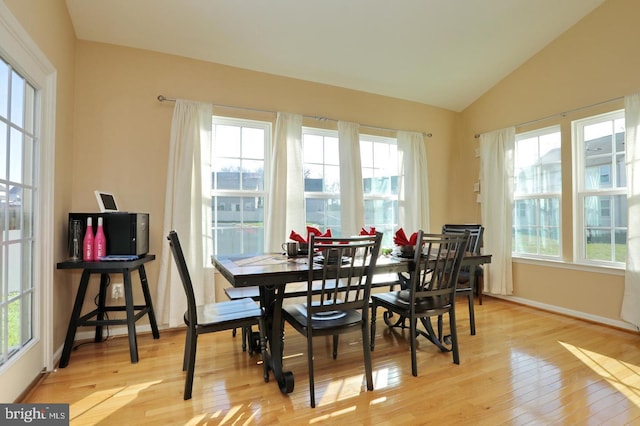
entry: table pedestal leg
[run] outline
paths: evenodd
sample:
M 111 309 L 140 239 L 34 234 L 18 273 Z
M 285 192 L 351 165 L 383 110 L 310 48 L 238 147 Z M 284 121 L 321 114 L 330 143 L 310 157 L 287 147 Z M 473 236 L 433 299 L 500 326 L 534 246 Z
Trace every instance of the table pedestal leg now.
M 294 382 L 293 373 L 289 371 L 283 371 L 284 326 L 282 315 L 282 305 L 284 296 L 285 284 L 273 287 L 260 286 L 260 302 L 265 311 L 266 319 L 267 336 L 269 352 L 269 367 L 272 371 L 282 393 L 289 393 L 293 391 L 294 387 Z

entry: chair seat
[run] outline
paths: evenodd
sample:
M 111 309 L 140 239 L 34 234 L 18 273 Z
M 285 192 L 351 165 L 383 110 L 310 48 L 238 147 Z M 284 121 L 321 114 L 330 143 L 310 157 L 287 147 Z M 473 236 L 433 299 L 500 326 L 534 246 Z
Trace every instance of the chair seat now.
M 362 318 L 360 311 L 350 310 L 346 310 L 334 315 L 333 311 L 329 311 L 324 315 L 314 315 L 312 318 L 312 326 L 316 335 L 319 332 L 329 332 L 334 329 L 360 325 Z M 287 320 L 296 322 L 299 328 L 306 328 L 307 324 L 306 308 L 304 304 L 290 304 L 282 307 Z
M 236 321 L 247 318 L 256 318 L 261 316 L 261 308 L 250 298 L 241 299 L 201 305 L 196 307 L 198 322 L 199 326 L 205 326 L 209 323 L 217 323 L 217 324 Z M 188 324 L 187 312 L 185 312 L 185 324 Z
M 406 290 L 392 292 L 380 293 L 371 296 L 372 299 L 375 299 L 378 304 L 384 307 L 392 306 L 399 310 L 405 310 L 409 313 L 410 305 L 409 300 L 410 296 L 410 292 Z M 416 300 L 415 311 L 418 314 L 427 314 L 433 316 L 448 312 L 451 306 L 451 303 L 443 303 L 441 296 L 434 297 L 420 298 Z

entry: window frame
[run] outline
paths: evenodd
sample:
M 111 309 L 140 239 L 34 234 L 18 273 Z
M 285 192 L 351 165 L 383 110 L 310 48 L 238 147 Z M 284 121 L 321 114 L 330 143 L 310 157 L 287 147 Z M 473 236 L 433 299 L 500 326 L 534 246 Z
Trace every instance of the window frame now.
M 399 211 L 398 207 L 399 203 L 399 195 L 398 188 L 400 176 L 397 158 L 397 138 L 366 134 L 360 134 L 361 152 L 362 154 L 362 142 L 381 143 L 391 145 L 395 145 L 396 149 L 396 191 L 394 195 L 393 188 L 392 175 L 387 175 L 390 179 L 390 188 L 389 193 L 385 194 L 374 193 L 368 193 L 364 191 L 365 168 L 364 161 L 362 167 L 363 181 L 363 197 L 365 204 L 365 225 L 375 227 L 379 231 L 384 232 L 382 245 L 385 247 L 392 247 L 393 243 L 392 238 L 395 230 L 399 229 Z M 393 212 L 394 222 L 389 224 L 371 223 L 367 223 L 366 214 L 366 205 L 367 201 L 388 201 L 395 205 L 395 211 Z M 371 169 L 375 169 L 375 157 L 374 160 L 374 167 Z
M 269 186 L 268 181 L 270 174 L 270 156 L 272 140 L 272 123 L 269 121 L 265 121 L 213 115 L 212 120 L 211 179 L 211 209 L 212 253 L 215 255 L 219 254 L 219 244 L 217 231 L 220 227 L 218 225 L 218 213 L 219 209 L 214 206 L 214 200 L 218 197 L 237 197 L 241 199 L 248 198 L 262 198 L 262 205 L 263 209 L 262 224 L 263 240 L 266 215 L 263 207 L 267 204 L 268 190 Z M 233 126 L 243 128 L 249 127 L 262 129 L 265 135 L 263 179 L 262 190 L 248 190 L 242 188 L 242 179 L 240 178 L 240 189 L 217 189 L 216 184 L 215 165 L 216 125 L 220 125 Z M 240 209 L 241 217 L 240 222 L 242 230 L 247 228 L 244 225 L 244 208 Z M 245 246 L 244 237 L 240 242 L 241 247 L 240 252 L 244 254 Z M 240 160 L 243 159 L 241 150 Z M 252 158 L 248 160 L 256 160 Z
M 3 42 L 0 48 L 5 59 L 28 80 L 38 91 L 36 123 L 39 149 L 34 161 L 37 190 L 34 198 L 37 208 L 34 216 L 33 229 L 35 246 L 33 252 L 33 278 L 36 285 L 33 313 L 34 337 L 24 349 L 24 354 L 14 357 L 0 368 L 0 381 L 7 384 L 0 393 L 0 400 L 14 400 L 44 368 L 50 372 L 54 366 L 53 327 L 53 277 L 55 268 L 54 259 L 59 250 L 54 238 L 54 223 L 56 215 L 54 211 L 54 198 L 56 106 L 56 93 L 57 70 L 22 27 L 4 4 L 0 1 L 0 38 Z
M 622 268 L 626 268 L 626 262 L 620 262 L 613 260 L 587 259 L 586 240 L 585 198 L 590 197 L 608 196 L 613 197 L 627 195 L 627 187 L 616 187 L 589 189 L 585 189 L 585 177 L 586 171 L 584 129 L 587 126 L 608 121 L 614 122 L 619 119 L 625 120 L 625 110 L 624 108 L 571 121 L 573 180 L 573 204 L 574 214 L 573 233 L 574 249 L 573 258 L 575 263 L 594 266 L 600 266 Z M 612 223 L 607 227 L 613 232 L 610 259 L 615 259 L 615 231 L 622 228 Z M 615 167 L 608 167 L 607 173 L 610 183 L 615 183 L 617 179 Z M 598 181 L 602 181 L 602 165 L 599 166 Z M 611 217 L 613 206 L 609 202 L 609 214 Z M 616 132 L 614 127 L 613 131 L 614 145 Z M 597 207 L 600 212 L 602 206 L 599 202 Z M 610 156 L 615 157 L 616 153 L 612 152 Z M 625 156 L 624 165 L 626 160 L 626 152 L 622 152 Z M 628 232 L 628 220 L 625 228 Z M 624 173 L 626 169 L 623 165 Z M 606 165 L 611 166 L 611 163 Z
M 337 226 L 328 223 L 326 219 L 320 224 L 311 221 L 307 215 L 307 204 L 309 199 L 319 199 L 325 202 L 325 213 L 328 206 L 326 204 L 330 200 L 337 201 L 340 208 L 337 213 L 340 213 L 342 207 L 340 203 L 340 191 L 341 187 L 340 183 L 338 192 L 330 192 L 325 190 L 323 185 L 322 191 L 306 191 L 306 185 L 303 184 L 304 190 L 305 216 L 305 222 L 311 226 L 317 227 L 323 231 L 327 228 L 331 229 L 334 235 L 339 235 L 341 228 L 341 221 L 340 214 L 336 215 L 340 222 Z M 302 163 L 303 173 L 305 173 L 305 165 L 307 164 L 304 159 L 304 152 L 305 136 L 308 135 L 322 137 L 324 142 L 324 138 L 334 138 L 339 143 L 339 136 L 337 130 L 331 130 L 306 126 L 302 126 L 301 138 L 302 148 Z M 337 177 L 339 182 L 340 176 L 339 171 L 340 163 L 338 159 L 338 173 Z M 323 157 L 323 162 L 314 164 L 322 164 L 323 168 L 327 165 Z M 302 180 L 306 180 L 305 175 Z
M 558 261 L 562 259 L 563 246 L 562 233 L 563 226 L 562 219 L 562 160 L 559 161 L 560 167 L 560 181 L 558 186 L 561 191 L 541 191 L 533 193 L 523 194 L 517 192 L 516 184 L 517 176 L 515 168 L 516 162 L 514 158 L 513 184 L 512 231 L 513 238 L 515 239 L 516 223 L 515 218 L 520 215 L 523 205 L 516 202 L 518 201 L 537 200 L 536 207 L 536 219 L 539 218 L 540 201 L 549 199 L 553 200 L 557 200 L 558 210 L 557 224 L 558 242 L 558 251 L 557 255 L 544 254 L 540 253 L 540 230 L 546 227 L 538 223 L 537 219 L 534 228 L 538 230 L 536 237 L 536 253 L 524 252 L 516 251 L 516 247 L 515 240 L 512 245 L 512 257 L 517 258 L 525 258 Z M 556 133 L 560 134 L 560 153 L 562 150 L 562 137 L 561 126 L 559 124 L 516 134 L 514 145 L 514 157 L 518 142 L 533 138 L 538 138 L 538 148 L 540 143 L 539 138 Z

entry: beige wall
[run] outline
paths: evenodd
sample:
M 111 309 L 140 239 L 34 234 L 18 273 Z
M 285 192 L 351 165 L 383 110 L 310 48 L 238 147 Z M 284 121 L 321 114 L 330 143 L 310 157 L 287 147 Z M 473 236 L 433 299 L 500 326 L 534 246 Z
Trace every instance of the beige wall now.
M 55 244 L 54 253 L 57 261 L 65 258 L 67 247 L 66 235 L 67 221 L 66 215 L 71 206 L 72 192 L 73 139 L 75 68 L 75 36 L 64 0 L 5 0 L 5 4 L 53 65 L 57 71 L 56 91 L 55 150 L 55 159 L 54 234 Z M 54 271 L 54 282 L 54 344 L 56 348 L 63 343 L 70 311 L 76 287 L 69 274 L 62 271 Z
M 439 184 L 431 187 L 431 197 L 436 200 L 446 199 L 447 184 L 437 177 L 446 175 L 455 122 L 455 113 L 425 105 L 349 90 L 162 54 L 91 42 L 79 41 L 77 47 L 76 111 L 74 134 L 74 155 L 88 161 L 73 161 L 73 210 L 95 210 L 94 189 L 99 188 L 117 194 L 120 206 L 127 211 L 146 211 L 150 212 L 151 250 L 158 255 L 166 241 L 162 233 L 169 137 L 173 104 L 157 102 L 158 94 L 219 104 L 274 111 L 289 111 L 311 116 L 322 116 L 382 127 L 434 133 L 427 141 L 431 179 Z M 446 218 L 445 205 L 435 202 L 431 217 L 431 226 L 439 228 Z M 153 293 L 157 279 L 159 262 L 155 262 L 147 268 Z M 262 119 L 275 120 L 275 114 L 262 114 Z M 236 116 L 243 112 L 233 111 Z M 229 110 L 218 110 L 222 114 Z
M 562 126 L 563 191 L 562 210 L 564 257 L 570 263 L 572 256 L 571 155 L 570 122 L 574 119 L 623 107 L 622 101 L 618 100 L 592 108 L 581 108 L 622 97 L 640 90 L 640 59 L 637 42 L 640 38 L 640 28 L 637 24 L 640 14 L 640 3 L 635 0 L 609 0 L 582 20 L 484 95 L 462 113 L 454 151 L 474 167 L 460 170 L 461 176 L 458 182 L 467 185 L 478 177 L 478 162 L 472 158 L 472 153 L 477 144 L 474 134 L 528 122 L 555 115 L 555 117 L 526 126 L 517 127 L 517 132 L 557 124 Z M 535 302 L 619 321 L 624 282 L 623 275 L 591 272 L 578 265 L 573 269 L 518 263 L 514 263 L 514 295 Z M 562 117 L 555 114 L 575 109 L 582 109 Z

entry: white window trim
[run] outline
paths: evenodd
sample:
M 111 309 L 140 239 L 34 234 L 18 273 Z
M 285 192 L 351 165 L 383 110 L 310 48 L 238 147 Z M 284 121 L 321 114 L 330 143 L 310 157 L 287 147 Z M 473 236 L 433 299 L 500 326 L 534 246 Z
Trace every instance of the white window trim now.
M 54 215 L 55 120 L 56 114 L 56 89 L 57 71 L 6 6 L 4 2 L 0 2 L 0 39 L 4 40 L 0 46 L 0 53 L 6 58 L 10 58 L 13 67 L 39 91 L 39 121 L 35 123 L 39 128 L 39 156 L 35 159 L 37 166 L 37 180 L 36 198 L 38 206 L 34 220 L 34 280 L 36 284 L 33 310 L 34 314 L 34 346 L 38 338 L 42 340 L 44 368 L 48 371 L 53 370 L 54 363 L 53 332 L 53 308 L 54 236 L 53 227 Z M 2 366 L 2 372 L 10 368 L 17 360 L 13 359 Z M 25 349 L 25 356 L 29 356 L 29 344 Z M 21 389 L 13 390 L 20 393 Z
M 574 243 L 573 252 L 574 263 L 582 265 L 598 266 L 619 269 L 625 269 L 625 264 L 621 262 L 590 260 L 586 258 L 584 239 L 584 205 L 583 201 L 586 196 L 595 195 L 622 195 L 626 194 L 626 188 L 615 188 L 603 190 L 584 190 L 584 136 L 581 130 L 588 124 L 600 122 L 607 119 L 612 120 L 619 118 L 624 118 L 624 109 L 617 110 L 588 117 L 584 119 L 574 120 L 572 123 L 572 137 L 573 197 L 573 209 L 574 213 L 573 230 L 573 239 Z
M 246 197 L 262 197 L 266 207 L 267 202 L 270 174 L 270 157 L 272 142 L 272 124 L 267 121 L 228 117 L 216 115 L 212 115 L 212 126 L 219 125 L 224 125 L 244 127 L 254 127 L 263 129 L 265 133 L 264 170 L 263 190 L 261 191 L 226 189 L 215 189 L 211 186 L 211 197 L 237 197 L 241 198 Z M 214 232 L 213 239 L 213 245 L 211 248 L 213 253 L 217 253 L 218 243 Z M 263 220 L 264 225 L 266 228 L 266 210 Z M 216 211 L 212 211 L 212 218 L 216 216 Z M 215 147 L 212 147 L 212 162 Z

